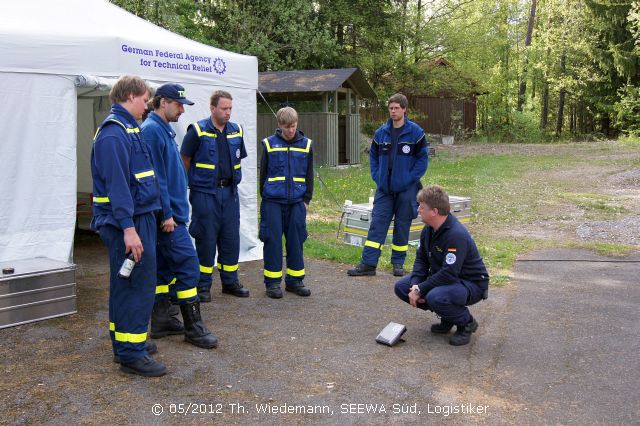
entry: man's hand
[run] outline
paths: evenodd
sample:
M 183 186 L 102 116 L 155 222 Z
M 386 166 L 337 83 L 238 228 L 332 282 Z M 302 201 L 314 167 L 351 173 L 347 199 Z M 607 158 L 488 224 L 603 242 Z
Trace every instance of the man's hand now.
M 176 226 L 176 224 L 173 218 L 172 217 L 163 221 L 161 224 L 161 228 L 163 232 L 169 233 L 174 231 Z
M 411 290 L 408 295 L 410 304 L 414 307 L 417 307 L 417 304 L 421 304 L 425 303 L 425 299 L 421 296 L 419 288 L 416 284 L 411 287 Z
M 309 206 L 309 203 L 302 203 L 305 205 L 305 209 L 308 210 Z
M 125 255 L 132 251 L 135 261 L 138 262 L 140 261 L 143 251 L 144 251 L 142 243 L 134 227 L 129 227 L 124 230 Z

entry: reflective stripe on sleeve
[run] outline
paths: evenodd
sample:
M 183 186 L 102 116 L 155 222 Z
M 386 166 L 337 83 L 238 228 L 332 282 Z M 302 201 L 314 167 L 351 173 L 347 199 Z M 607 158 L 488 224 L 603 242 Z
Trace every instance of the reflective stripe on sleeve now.
M 150 170 L 148 171 L 137 173 L 134 175 L 136 179 L 140 179 L 145 177 L 154 176 L 154 170 Z

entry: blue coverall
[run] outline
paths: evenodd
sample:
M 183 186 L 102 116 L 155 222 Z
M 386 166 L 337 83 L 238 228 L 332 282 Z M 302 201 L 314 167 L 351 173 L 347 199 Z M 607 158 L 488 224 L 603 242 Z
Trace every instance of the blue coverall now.
M 291 141 L 286 141 L 278 130 L 275 134 L 263 140 L 263 149 L 261 161 L 261 175 L 260 182 L 262 203 L 260 209 L 261 214 L 260 221 L 259 238 L 264 244 L 263 250 L 264 260 L 264 282 L 267 287 L 281 282 L 283 274 L 282 254 L 282 235 L 286 238 L 287 272 L 285 279 L 287 284 L 292 285 L 303 280 L 305 276 L 303 253 L 303 244 L 307 237 L 306 222 L 306 205 L 311 201 L 313 188 L 313 163 L 312 140 L 305 137 L 299 130 Z
M 370 151 L 370 167 L 371 175 L 377 186 L 373 207 L 371 223 L 362 254 L 362 263 L 376 268 L 392 218 L 394 222 L 391 263 L 403 265 L 408 249 L 408 244 L 411 222 L 417 215 L 417 205 L 416 198 L 421 178 L 428 168 L 428 143 L 424 131 L 416 124 L 405 117 L 405 123 L 395 141 L 392 136 L 393 121 L 390 119 L 375 132 Z
M 217 248 L 218 254 L 217 260 L 222 286 L 232 286 L 238 282 L 238 265 L 240 241 L 240 216 L 239 197 L 237 187 L 242 178 L 241 167 L 241 160 L 247 156 L 243 136 L 242 126 L 228 121 L 222 133 L 214 127 L 210 116 L 189 126 L 180 152 L 191 159 L 188 177 L 190 192 L 189 200 L 192 207 L 192 215 L 189 232 L 195 240 L 199 263 L 200 276 L 198 288 L 209 290 L 212 285 L 212 276 Z
M 109 328 L 114 351 L 124 365 L 147 355 L 146 349 L 147 327 L 154 303 L 156 264 L 156 211 L 160 209 L 158 184 L 148 147 L 141 139 L 137 122 L 131 114 L 119 104 L 113 104 L 110 114 L 102 123 L 95 137 L 91 155 L 91 167 L 93 182 L 93 216 L 91 227 L 99 233 L 108 250 L 110 267 Z M 141 260 L 134 267 L 129 279 L 118 278 L 118 272 L 125 258 L 124 230 L 134 226 L 144 248 Z

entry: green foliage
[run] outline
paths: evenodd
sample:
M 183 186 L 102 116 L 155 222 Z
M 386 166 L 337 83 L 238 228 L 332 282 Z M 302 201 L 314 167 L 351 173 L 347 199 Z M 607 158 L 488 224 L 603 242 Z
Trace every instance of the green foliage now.
M 619 90 L 620 101 L 614 107 L 617 119 L 617 125 L 620 130 L 627 134 L 631 135 L 640 136 L 640 87 L 630 85 L 626 85 L 625 87 Z
M 165 28 L 201 42 L 233 51 L 258 56 L 260 71 L 359 66 L 382 100 L 397 90 L 418 94 L 450 94 L 461 97 L 477 93 L 477 125 L 479 134 L 492 140 L 531 141 L 548 140 L 554 131 L 564 136 L 584 140 L 589 133 L 615 137 L 616 132 L 638 133 L 637 109 L 640 84 L 640 50 L 637 42 L 640 38 L 640 3 L 620 0 L 537 0 L 532 45 L 524 47 L 532 0 L 313 0 L 110 0 L 126 9 Z M 520 81 L 526 82 L 523 113 L 516 111 Z M 433 66 L 443 58 L 450 66 Z

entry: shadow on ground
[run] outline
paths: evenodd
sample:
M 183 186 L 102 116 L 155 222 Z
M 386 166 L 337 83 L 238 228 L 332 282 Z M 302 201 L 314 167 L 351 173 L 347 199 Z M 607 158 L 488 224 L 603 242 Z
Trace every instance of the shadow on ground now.
M 263 294 L 261 261 L 241 264 L 241 280 L 252 292 L 250 299 L 239 299 L 214 291 L 214 302 L 203 306 L 203 316 L 221 342 L 219 349 L 206 351 L 184 343 L 179 335 L 158 340 L 158 358 L 171 370 L 166 377 L 148 379 L 121 374 L 112 360 L 107 330 L 108 279 L 106 253 L 98 239 L 85 236 L 76 242 L 78 313 L 72 316 L 0 330 L 0 355 L 3 378 L 0 387 L 0 422 L 24 424 L 193 424 L 212 421 L 229 423 L 402 424 L 409 423 L 498 424 L 559 423 L 565 424 L 634 423 L 640 414 L 637 396 L 640 304 L 639 263 L 581 262 L 553 262 L 558 259 L 609 260 L 587 252 L 563 250 L 535 253 L 516 266 L 515 281 L 506 288 L 493 289 L 489 300 L 471 308 L 481 326 L 469 346 L 456 348 L 447 344 L 447 338 L 428 333 L 435 315 L 411 309 L 393 296 L 393 277 L 387 274 L 361 279 L 346 278 L 346 265 L 311 260 L 306 264 L 307 282 L 313 293 L 307 300 L 285 292 L 284 300 L 271 300 Z M 392 349 L 375 343 L 374 337 L 390 320 L 407 324 L 406 342 Z M 257 410 L 268 406 L 294 411 L 268 414 Z M 163 414 L 153 415 L 154 404 L 160 404 Z M 637 253 L 624 260 L 640 260 Z

